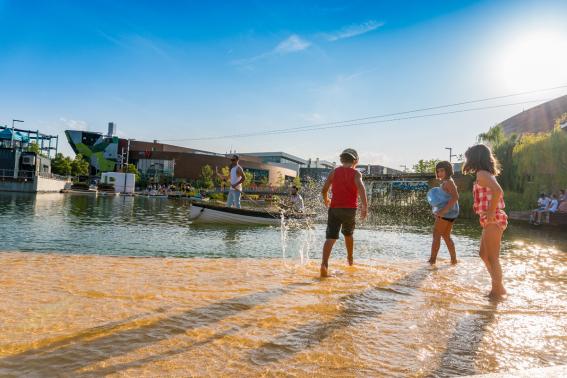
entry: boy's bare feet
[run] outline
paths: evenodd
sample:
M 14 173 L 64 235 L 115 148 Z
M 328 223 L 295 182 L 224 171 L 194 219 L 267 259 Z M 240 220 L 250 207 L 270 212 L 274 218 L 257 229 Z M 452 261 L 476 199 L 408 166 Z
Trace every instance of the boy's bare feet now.
M 452 265 L 456 265 L 458 262 L 458 260 L 456 259 L 452 260 L 454 259 L 451 259 L 451 263 Z
M 349 266 L 353 266 L 353 257 L 354 256 L 350 255 L 347 257 L 348 263 Z
M 428 264 L 429 263 L 432 265 L 436 264 L 436 259 L 429 258 L 431 259 L 428 260 Z
M 489 297 L 493 299 L 501 299 L 507 295 L 507 292 L 504 287 L 499 287 L 501 288 L 492 288 L 492 289 L 489 294 Z
M 327 277 L 328 277 L 328 267 L 326 267 L 326 266 L 322 264 L 320 270 L 320 275 L 322 278 Z

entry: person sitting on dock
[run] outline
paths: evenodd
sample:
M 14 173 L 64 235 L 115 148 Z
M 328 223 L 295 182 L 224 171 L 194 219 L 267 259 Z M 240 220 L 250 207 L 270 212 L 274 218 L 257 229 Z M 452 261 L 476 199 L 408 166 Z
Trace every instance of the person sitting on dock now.
M 557 211 L 559 206 L 559 202 L 556 194 L 551 195 L 551 199 L 547 204 L 546 208 L 543 210 L 538 210 L 536 214 L 536 216 L 534 222 L 535 225 L 540 225 L 542 222 L 549 223 L 550 214 L 558 212 Z M 543 220 L 544 216 L 546 218 Z
M 555 194 L 553 194 L 550 202 L 547 209 L 543 213 L 546 217 L 545 223 L 549 223 L 550 214 L 556 213 L 558 209 L 559 205 L 558 196 Z
M 545 193 L 541 193 L 538 199 L 537 204 L 538 207 L 531 212 L 529 223 L 532 224 L 536 224 L 541 218 L 541 212 L 545 211 L 547 208 L 550 201 L 548 197 Z

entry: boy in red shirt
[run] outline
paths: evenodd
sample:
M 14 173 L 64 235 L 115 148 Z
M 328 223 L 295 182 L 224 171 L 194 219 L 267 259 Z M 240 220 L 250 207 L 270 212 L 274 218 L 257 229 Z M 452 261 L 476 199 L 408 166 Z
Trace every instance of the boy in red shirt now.
M 323 187 L 322 192 L 324 203 L 329 208 L 328 213 L 328 222 L 326 232 L 326 240 L 323 247 L 323 251 L 322 262 L 320 272 L 322 277 L 328 277 L 328 261 L 333 247 L 339 236 L 341 229 L 345 239 L 349 265 L 353 265 L 353 251 L 354 247 L 353 234 L 355 226 L 355 218 L 358 205 L 358 196 L 362 202 L 361 211 L 361 218 L 365 219 L 367 215 L 367 202 L 366 191 L 362 181 L 362 175 L 355 167 L 359 160 L 357 152 L 350 148 L 343 151 L 340 156 L 341 166 L 334 169 L 328 177 Z M 332 191 L 332 197 L 329 201 L 328 194 L 330 187 Z

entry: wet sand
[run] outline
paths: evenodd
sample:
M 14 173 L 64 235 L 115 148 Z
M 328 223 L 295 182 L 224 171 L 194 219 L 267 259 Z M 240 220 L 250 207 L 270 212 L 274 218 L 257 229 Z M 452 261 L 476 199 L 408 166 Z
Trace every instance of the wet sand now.
M 556 249 L 515 248 L 503 260 L 509 298 L 499 304 L 488 300 L 489 280 L 479 258 L 464 258 L 455 268 L 441 258 L 435 268 L 421 261 L 363 260 L 350 269 L 342 260 L 331 260 L 332 279 L 318 279 L 318 260 L 302 265 L 279 259 L 200 259 L 112 257 L 8 252 L 0 253 L 0 290 L 3 304 L 0 309 L 0 375 L 71 376 L 119 375 L 124 376 L 237 376 L 446 376 L 496 372 L 556 365 L 567 362 L 567 254 Z

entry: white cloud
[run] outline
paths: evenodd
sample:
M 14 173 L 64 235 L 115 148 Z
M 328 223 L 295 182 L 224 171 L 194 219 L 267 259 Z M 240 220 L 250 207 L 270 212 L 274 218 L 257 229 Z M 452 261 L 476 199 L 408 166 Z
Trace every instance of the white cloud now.
M 87 131 L 88 129 L 88 125 L 86 121 L 69 119 L 62 117 L 59 119 L 63 126 L 67 129 L 76 130 Z
M 356 36 L 361 35 L 374 30 L 384 25 L 384 23 L 373 20 L 370 20 L 360 24 L 353 24 L 342 28 L 334 32 L 330 33 L 323 34 L 324 38 L 331 42 L 334 42 L 343 39 L 350 38 Z
M 293 34 L 279 43 L 271 50 L 255 56 L 248 58 L 240 59 L 232 61 L 232 64 L 239 65 L 248 65 L 254 62 L 268 58 L 275 55 L 286 55 L 292 53 L 303 51 L 311 46 L 311 43 L 308 41 L 295 34 Z
M 280 55 L 301 51 L 307 49 L 311 44 L 310 42 L 305 40 L 301 38 L 298 35 L 294 34 L 289 37 L 278 44 L 273 51 L 275 53 L 282 54 Z

